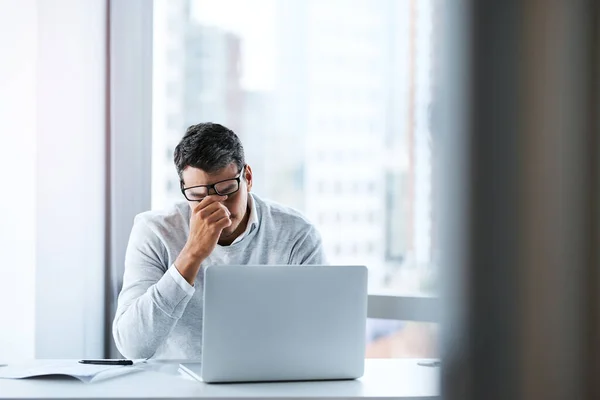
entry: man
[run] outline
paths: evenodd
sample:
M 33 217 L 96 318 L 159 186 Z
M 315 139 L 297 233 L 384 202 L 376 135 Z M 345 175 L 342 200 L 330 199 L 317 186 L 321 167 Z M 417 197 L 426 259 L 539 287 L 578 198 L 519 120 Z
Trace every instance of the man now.
M 315 227 L 296 211 L 278 204 L 266 201 L 251 193 L 253 179 L 252 170 L 245 162 L 243 146 L 235 133 L 220 124 L 203 123 L 190 127 L 174 151 L 174 160 L 180 180 L 181 190 L 187 202 L 180 203 L 165 211 L 141 213 L 135 219 L 126 253 L 123 285 L 113 326 L 113 334 L 118 350 L 127 358 L 201 358 L 203 269 L 208 265 L 279 264 L 324 264 L 325 260 L 320 236 Z

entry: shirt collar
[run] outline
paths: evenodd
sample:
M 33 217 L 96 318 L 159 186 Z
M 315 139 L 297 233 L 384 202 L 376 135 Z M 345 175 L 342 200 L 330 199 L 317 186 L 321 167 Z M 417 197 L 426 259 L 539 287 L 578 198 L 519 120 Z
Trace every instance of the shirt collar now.
M 252 231 L 254 227 L 258 225 L 258 218 L 257 214 L 256 205 L 251 193 L 248 194 L 249 211 L 250 213 L 245 231 L 239 236 L 231 243 L 232 245 L 240 241 Z

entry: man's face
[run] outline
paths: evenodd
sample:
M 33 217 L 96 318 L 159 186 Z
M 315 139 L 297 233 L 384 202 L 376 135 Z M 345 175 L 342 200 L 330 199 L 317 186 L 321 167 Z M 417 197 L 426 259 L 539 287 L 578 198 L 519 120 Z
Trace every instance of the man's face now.
M 226 240 L 235 234 L 236 238 L 246 227 L 240 225 L 246 214 L 248 206 L 248 195 L 252 186 L 252 173 L 251 169 L 248 165 L 240 172 L 236 164 L 232 162 L 230 165 L 214 173 L 209 174 L 200 169 L 189 167 L 185 168 L 182 172 L 182 177 L 184 188 L 189 188 L 201 185 L 211 185 L 223 181 L 236 178 L 240 176 L 239 190 L 229 196 L 223 203 L 228 209 L 231 214 L 230 218 L 232 222 L 231 226 L 223 230 L 220 239 Z M 197 201 L 187 201 L 192 209 L 198 205 Z M 209 194 L 216 194 L 212 189 Z

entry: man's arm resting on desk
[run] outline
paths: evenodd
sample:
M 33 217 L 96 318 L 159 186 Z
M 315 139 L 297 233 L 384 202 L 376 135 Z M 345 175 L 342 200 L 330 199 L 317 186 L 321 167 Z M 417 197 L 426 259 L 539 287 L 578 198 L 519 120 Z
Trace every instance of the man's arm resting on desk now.
M 164 269 L 165 262 L 160 260 L 166 258 L 166 250 L 164 244 L 142 217 L 137 217 L 130 237 L 126 255 L 123 289 L 119 297 L 118 307 L 113 327 L 113 333 L 117 347 L 122 354 L 130 358 L 147 358 L 153 356 L 160 345 L 164 342 L 183 313 L 194 292 L 194 283 L 202 262 L 214 249 L 223 229 L 231 225 L 230 212 L 222 203 L 227 196 L 209 195 L 193 208 L 190 220 L 190 230 L 186 245 L 167 274 Z
M 180 274 L 173 265 L 165 272 L 160 259 L 159 254 L 164 251 L 164 246 L 143 219 L 136 218 L 132 231 L 126 254 L 123 288 L 119 296 L 117 311 L 113 323 L 113 334 L 117 348 L 127 358 L 147 358 L 153 356 L 160 345 L 164 342 L 183 313 L 195 290 Z

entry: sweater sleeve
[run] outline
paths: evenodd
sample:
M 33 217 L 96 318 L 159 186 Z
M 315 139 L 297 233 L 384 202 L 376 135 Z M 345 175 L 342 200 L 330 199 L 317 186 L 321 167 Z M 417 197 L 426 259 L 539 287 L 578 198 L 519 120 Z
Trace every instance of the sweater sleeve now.
M 123 286 L 119 296 L 116 314 L 113 323 L 113 334 L 116 345 L 121 354 L 128 358 L 151 358 L 165 341 L 182 315 L 194 292 L 194 287 L 177 279 L 178 271 L 167 270 L 164 244 L 143 218 L 136 217 L 126 252 Z
M 310 225 L 307 229 L 300 234 L 293 245 L 290 257 L 290 261 L 289 264 L 296 265 L 324 265 L 328 264 L 323 247 L 321 237 L 318 231 L 314 226 Z

